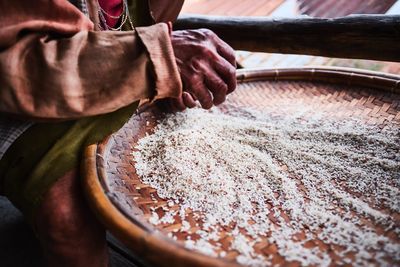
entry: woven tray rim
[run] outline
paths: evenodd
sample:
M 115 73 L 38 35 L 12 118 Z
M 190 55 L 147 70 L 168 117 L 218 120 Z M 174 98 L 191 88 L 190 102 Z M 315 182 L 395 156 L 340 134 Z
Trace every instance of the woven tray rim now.
M 136 253 L 148 261 L 163 266 L 240 266 L 222 259 L 213 258 L 187 249 L 179 243 L 169 239 L 164 235 L 145 226 L 130 216 L 126 215 L 118 203 L 114 203 L 107 194 L 104 169 L 104 161 L 106 157 L 107 149 L 114 141 L 110 136 L 101 142 L 88 146 L 84 152 L 82 168 L 84 190 L 89 203 L 97 216 L 110 231 L 118 238 Z M 323 82 L 356 86 L 364 86 L 397 94 L 400 93 L 400 75 L 396 75 L 350 68 L 315 67 L 317 68 L 243 69 L 237 71 L 237 78 L 239 83 L 252 81 L 275 80 Z

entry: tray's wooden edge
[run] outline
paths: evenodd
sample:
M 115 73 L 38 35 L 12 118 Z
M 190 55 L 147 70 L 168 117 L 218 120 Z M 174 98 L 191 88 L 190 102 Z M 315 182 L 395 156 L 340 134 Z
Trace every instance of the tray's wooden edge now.
M 135 248 L 134 252 L 152 263 L 162 266 L 168 267 L 173 266 L 179 267 L 188 266 L 198 267 L 213 266 L 219 266 L 223 267 L 232 266 L 240 266 L 229 262 L 219 259 L 206 256 L 187 249 L 172 240 L 168 239 L 160 233 L 139 227 L 126 217 L 111 201 L 108 197 L 102 186 L 100 176 L 97 171 L 99 164 L 97 154 L 99 151 L 99 144 L 104 146 L 111 138 L 107 138 L 102 142 L 88 146 L 85 150 L 82 164 L 83 186 L 89 204 L 99 219 L 114 235 L 130 248 Z M 281 80 L 318 81 L 351 85 L 366 86 L 387 91 L 394 93 L 400 93 L 400 76 L 376 72 L 345 68 L 294 68 L 292 69 L 254 69 L 250 70 L 246 69 L 237 71 L 237 76 L 238 82 L 258 81 L 267 80 Z
M 310 81 L 323 82 L 359 86 L 367 86 L 371 88 L 384 90 L 393 93 L 400 93 L 400 75 L 391 74 L 380 72 L 350 68 L 338 67 L 308 67 L 306 68 L 287 68 L 265 69 L 243 69 L 237 70 L 237 79 L 239 83 L 243 82 L 269 80 L 281 81 L 284 80 L 291 81 L 295 80 L 304 81 Z
M 134 224 L 120 212 L 108 198 L 102 187 L 97 170 L 97 165 L 96 156 L 98 148 L 98 144 L 94 144 L 87 147 L 84 152 L 84 157 L 82 167 L 82 173 L 84 177 L 82 180 L 85 193 L 90 206 L 102 223 L 121 241 L 130 248 L 135 248 L 134 252 L 148 261 L 159 266 L 172 266 L 181 267 L 186 266 L 201 267 L 210 266 L 225 267 L 238 265 L 219 259 L 206 256 L 187 249 L 170 239 L 168 239 L 162 234 L 155 231 L 151 232 L 143 229 Z
M 97 144 L 96 157 L 96 161 L 97 177 L 100 183 L 102 189 L 107 196 L 110 201 L 122 214 L 126 216 L 127 219 L 131 221 L 131 223 L 141 228 L 142 230 L 150 232 L 151 230 L 148 225 L 145 224 L 141 221 L 132 216 L 126 208 L 115 200 L 107 182 L 106 164 L 105 160 L 106 160 L 110 152 L 109 148 L 113 145 L 115 141 L 111 134 L 102 141 Z

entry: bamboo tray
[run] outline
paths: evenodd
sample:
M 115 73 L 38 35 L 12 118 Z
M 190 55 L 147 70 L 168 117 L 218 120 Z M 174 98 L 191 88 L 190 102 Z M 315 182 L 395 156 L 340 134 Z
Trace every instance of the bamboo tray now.
M 154 189 L 142 183 L 135 173 L 134 162 L 131 154 L 138 139 L 155 127 L 157 119 L 162 115 L 156 106 L 150 108 L 132 118 L 123 128 L 100 143 L 89 146 L 85 151 L 83 166 L 84 184 L 87 197 L 98 217 L 112 233 L 134 252 L 145 260 L 157 266 L 237 266 L 233 259 L 235 255 L 229 254 L 223 258 L 214 258 L 186 249 L 180 241 L 168 237 L 168 233 L 181 226 L 179 222 L 170 225 L 154 226 L 148 222 L 151 207 L 161 207 L 167 202 L 157 196 Z M 283 98 L 289 101 L 296 101 L 302 98 L 312 97 L 316 109 L 331 106 L 331 113 L 349 117 L 362 113 L 367 122 L 378 127 L 385 122 L 400 128 L 400 76 L 342 68 L 303 68 L 299 69 L 238 70 L 238 89 L 229 97 L 228 104 L 261 107 L 273 103 L 276 98 Z M 285 262 L 277 251 L 276 246 L 267 242 L 257 248 L 256 252 L 271 256 L 273 265 L 298 266 L 299 262 Z M 327 247 L 326 253 L 331 253 L 328 245 L 321 243 L 314 246 Z M 400 226 L 400 214 L 395 214 L 396 224 Z M 395 242 L 400 243 L 398 235 Z M 335 258 L 331 263 L 335 266 Z M 194 222 L 190 224 L 194 228 Z

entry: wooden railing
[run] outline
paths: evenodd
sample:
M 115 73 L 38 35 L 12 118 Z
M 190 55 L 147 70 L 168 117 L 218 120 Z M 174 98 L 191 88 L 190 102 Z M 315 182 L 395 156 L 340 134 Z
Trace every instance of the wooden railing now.
M 174 25 L 174 30 L 185 29 L 207 28 L 212 30 L 235 49 L 259 52 L 314 55 L 332 57 L 369 59 L 400 62 L 400 15 L 353 15 L 345 17 L 331 19 L 302 17 L 291 19 L 271 19 L 267 17 L 231 17 L 196 15 L 185 15 L 180 17 Z

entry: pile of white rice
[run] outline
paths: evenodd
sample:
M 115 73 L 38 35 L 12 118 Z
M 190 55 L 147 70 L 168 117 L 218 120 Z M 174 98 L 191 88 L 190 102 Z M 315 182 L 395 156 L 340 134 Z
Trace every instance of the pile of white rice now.
M 191 227 L 187 219 L 186 209 L 196 212 L 203 223 L 201 229 L 195 233 L 199 238 L 186 240 L 185 245 L 189 248 L 221 258 L 227 254 L 221 247 L 219 232 L 222 227 L 233 227 L 231 234 L 233 238 L 228 251 L 233 250 L 238 253 L 236 259 L 239 263 L 251 266 L 269 266 L 272 258 L 258 255 L 253 248 L 264 239 L 277 246 L 278 253 L 288 261 L 297 261 L 304 265 L 328 266 L 332 261 L 331 257 L 317 246 L 307 248 L 304 244 L 315 239 L 340 248 L 334 252 L 340 259 L 334 263 L 350 263 L 367 266 L 371 260 L 382 266 L 400 262 L 400 227 L 398 218 L 400 211 L 400 128 L 386 126 L 382 129 L 356 120 L 327 119 L 323 112 L 319 113 L 300 107 L 292 108 L 293 112 L 284 114 L 271 110 L 259 111 L 243 108 L 227 114 L 216 108 L 210 111 L 194 109 L 172 115 L 160 121 L 153 134 L 139 140 L 134 156 L 137 172 L 143 182 L 155 188 L 159 196 L 180 205 L 180 210 L 168 210 L 161 219 L 154 210 L 150 222 L 154 224 L 173 223 L 178 216 L 182 221 L 180 232 L 189 232 Z M 290 222 L 285 221 L 282 214 L 288 215 Z M 305 238 L 295 238 L 301 233 Z

